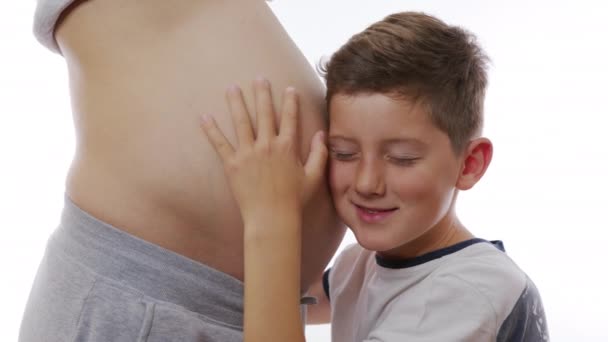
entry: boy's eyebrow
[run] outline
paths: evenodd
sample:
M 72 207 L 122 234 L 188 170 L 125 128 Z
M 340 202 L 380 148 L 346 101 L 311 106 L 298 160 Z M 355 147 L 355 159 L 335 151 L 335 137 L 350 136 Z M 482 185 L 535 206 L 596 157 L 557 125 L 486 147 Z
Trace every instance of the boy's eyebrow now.
M 386 139 L 381 142 L 385 145 L 400 144 L 409 144 L 414 145 L 418 147 L 425 147 L 426 143 L 418 139 L 414 138 L 389 138 L 391 139 Z M 346 142 L 356 143 L 355 139 L 347 137 L 340 135 L 331 135 L 327 140 L 342 140 Z
M 402 143 L 414 145 L 420 147 L 425 147 L 426 143 L 418 139 L 414 138 L 390 138 L 392 139 L 387 139 L 382 142 L 387 145 L 398 144 Z
M 356 143 L 356 140 L 351 138 L 346 137 L 341 135 L 330 135 L 328 138 L 328 140 L 343 140 L 347 142 Z

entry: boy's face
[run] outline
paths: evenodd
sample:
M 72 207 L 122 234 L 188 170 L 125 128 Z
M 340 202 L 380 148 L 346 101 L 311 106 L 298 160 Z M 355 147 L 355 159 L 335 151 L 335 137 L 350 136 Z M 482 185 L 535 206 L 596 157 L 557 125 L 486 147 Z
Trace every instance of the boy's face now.
M 425 235 L 441 236 L 441 231 L 448 230 L 455 218 L 452 209 L 456 193 L 456 185 L 462 166 L 462 159 L 454 153 L 448 136 L 434 125 L 421 102 L 397 100 L 383 94 L 361 94 L 352 96 L 337 94 L 330 101 L 330 127 L 329 131 L 330 167 L 330 184 L 335 205 L 340 216 L 352 230 L 360 244 L 367 249 L 382 252 L 388 256 L 403 256 L 411 242 Z

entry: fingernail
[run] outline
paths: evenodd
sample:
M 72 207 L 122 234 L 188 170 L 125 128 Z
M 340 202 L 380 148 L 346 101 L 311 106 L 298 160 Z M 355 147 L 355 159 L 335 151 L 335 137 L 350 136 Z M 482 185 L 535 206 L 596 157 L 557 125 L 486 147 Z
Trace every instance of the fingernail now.
M 267 85 L 269 83 L 267 79 L 263 76 L 262 75 L 258 75 L 256 78 L 256 81 L 263 85 Z
M 202 114 L 200 117 L 200 123 L 202 124 L 206 124 L 210 122 L 211 121 L 211 117 L 207 114 Z
M 318 134 L 318 139 L 322 142 L 326 141 L 325 140 L 325 133 L 324 131 L 320 131 Z

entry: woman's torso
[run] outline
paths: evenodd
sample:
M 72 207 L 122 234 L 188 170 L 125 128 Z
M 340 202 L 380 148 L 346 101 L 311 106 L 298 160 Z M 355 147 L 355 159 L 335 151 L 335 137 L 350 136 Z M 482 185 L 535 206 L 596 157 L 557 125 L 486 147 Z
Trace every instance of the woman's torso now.
M 229 137 L 233 138 L 232 125 L 224 99 L 224 89 L 235 82 L 243 87 L 248 103 L 253 103 L 250 82 L 260 74 L 272 81 L 275 100 L 280 99 L 282 89 L 289 85 L 297 87 L 301 96 L 302 150 L 307 153 L 311 134 L 325 126 L 323 88 L 318 78 L 262 0 L 199 0 L 161 1 L 96 0 L 77 3 L 63 19 L 56 32 L 56 37 L 68 66 L 77 144 L 76 154 L 66 184 L 68 194 L 77 205 L 104 221 L 135 235 L 241 278 L 242 274 L 242 228 L 238 210 L 230 195 L 219 160 L 201 132 L 198 124 L 201 113 L 212 114 Z M 322 270 L 338 244 L 343 232 L 330 202 L 328 192 L 324 189 L 305 215 L 303 243 L 303 282 L 307 283 Z

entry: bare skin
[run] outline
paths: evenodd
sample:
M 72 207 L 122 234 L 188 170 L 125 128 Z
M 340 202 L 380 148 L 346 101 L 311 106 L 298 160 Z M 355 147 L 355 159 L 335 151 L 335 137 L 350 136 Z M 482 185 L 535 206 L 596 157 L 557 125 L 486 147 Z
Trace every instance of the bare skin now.
M 201 139 L 198 122 L 202 113 L 212 114 L 230 141 L 236 141 L 224 95 L 225 89 L 231 84 L 242 85 L 247 106 L 253 106 L 253 94 L 249 85 L 256 76 L 263 75 L 272 81 L 273 89 L 283 89 L 288 86 L 296 87 L 300 95 L 300 156 L 308 156 L 312 134 L 326 128 L 322 84 L 301 53 L 289 38 L 263 0 L 198 0 L 160 1 L 105 0 L 78 2 L 64 17 L 56 32 L 56 38 L 67 63 L 70 79 L 74 120 L 77 137 L 77 149 L 66 184 L 67 194 L 76 204 L 96 217 L 122 230 L 243 280 L 243 223 L 225 178 L 220 160 L 207 140 Z M 301 291 L 305 291 L 331 258 L 345 231 L 337 218 L 324 182 L 303 214 Z

